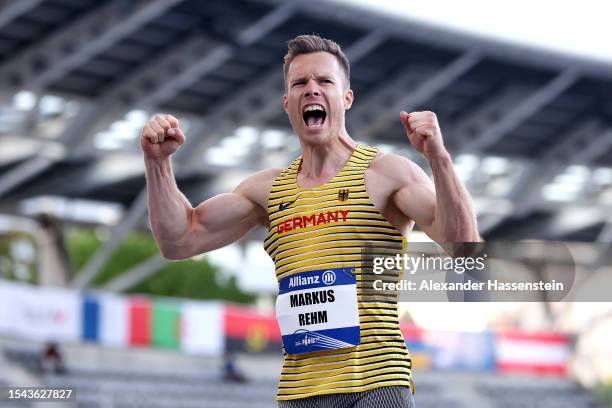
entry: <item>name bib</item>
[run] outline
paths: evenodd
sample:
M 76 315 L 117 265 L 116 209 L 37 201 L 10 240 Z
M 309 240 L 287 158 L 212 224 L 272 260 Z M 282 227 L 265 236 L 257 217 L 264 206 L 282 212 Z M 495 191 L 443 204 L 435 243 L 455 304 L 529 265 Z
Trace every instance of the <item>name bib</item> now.
M 354 268 L 329 268 L 295 274 L 280 280 L 279 285 L 279 293 L 276 303 L 276 315 L 282 335 L 283 344 L 286 352 L 290 354 L 299 354 L 316 351 L 353 347 L 359 344 L 360 338 L 359 316 L 357 302 L 357 292 Z

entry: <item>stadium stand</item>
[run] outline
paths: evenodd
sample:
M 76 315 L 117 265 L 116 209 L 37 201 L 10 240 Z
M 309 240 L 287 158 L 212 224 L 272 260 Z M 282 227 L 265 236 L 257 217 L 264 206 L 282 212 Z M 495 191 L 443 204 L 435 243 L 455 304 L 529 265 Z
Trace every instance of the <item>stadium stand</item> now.
M 246 383 L 236 384 L 222 380 L 222 360 L 213 358 L 198 358 L 197 365 L 202 368 L 198 371 L 194 370 L 195 365 L 179 353 L 169 353 L 157 350 L 107 350 L 73 345 L 65 348 L 68 364 L 67 373 L 59 375 L 54 373 L 36 375 L 40 383 L 49 386 L 69 386 L 75 388 L 78 408 L 151 408 L 184 407 L 238 408 L 246 406 L 260 408 L 275 406 L 274 397 L 276 392 L 279 358 L 268 355 L 255 356 L 244 354 L 237 356 L 240 368 L 244 371 L 248 379 Z M 415 400 L 419 408 L 508 408 L 512 407 L 531 408 L 603 408 L 594 398 L 592 394 L 569 378 L 466 372 L 416 370 L 415 377 L 417 386 Z M 10 363 L 32 368 L 33 353 L 16 349 L 13 344 L 12 350 L 3 354 L 10 356 Z M 122 356 L 126 361 L 132 359 L 133 364 L 120 364 Z M 26 405 L 10 405 L 0 402 L 0 408 Z M 139 354 L 138 360 L 134 360 L 129 354 Z M 101 360 L 107 361 L 101 364 L 95 363 Z

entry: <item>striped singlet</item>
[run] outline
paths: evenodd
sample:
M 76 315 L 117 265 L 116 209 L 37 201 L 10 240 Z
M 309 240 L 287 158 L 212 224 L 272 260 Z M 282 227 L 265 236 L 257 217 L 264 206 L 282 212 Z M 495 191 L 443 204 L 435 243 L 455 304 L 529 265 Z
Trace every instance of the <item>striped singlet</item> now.
M 361 392 L 384 386 L 412 386 L 411 360 L 400 329 L 398 315 L 398 291 L 377 291 L 372 288 L 374 279 L 381 279 L 386 282 L 399 282 L 401 271 L 386 271 L 381 275 L 371 275 L 371 262 L 366 262 L 367 254 L 402 255 L 405 251 L 406 241 L 398 230 L 389 223 L 374 206 L 367 195 L 365 183 L 365 172 L 377 153 L 375 148 L 358 145 L 340 172 L 324 185 L 312 188 L 300 188 L 297 184 L 297 176 L 301 162 L 300 156 L 275 179 L 269 197 L 268 210 L 270 225 L 264 244 L 265 249 L 275 263 L 275 272 L 278 280 L 296 273 L 327 268 L 354 267 L 357 284 L 357 296 L 360 330 L 360 345 L 348 348 L 318 351 L 294 355 L 286 353 L 280 379 L 277 400 L 288 400 L 327 394 Z

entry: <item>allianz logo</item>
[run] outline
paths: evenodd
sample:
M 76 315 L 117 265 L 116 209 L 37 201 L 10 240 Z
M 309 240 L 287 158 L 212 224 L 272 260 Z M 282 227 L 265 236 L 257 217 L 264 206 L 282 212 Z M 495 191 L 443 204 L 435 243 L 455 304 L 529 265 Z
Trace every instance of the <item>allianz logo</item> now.
M 324 284 L 329 285 L 333 284 L 336 280 L 336 273 L 332 270 L 326 270 L 321 276 L 317 275 L 313 276 L 299 276 L 290 277 L 288 286 L 291 288 L 301 286 L 311 285 L 315 284 L 319 284 L 321 279 Z

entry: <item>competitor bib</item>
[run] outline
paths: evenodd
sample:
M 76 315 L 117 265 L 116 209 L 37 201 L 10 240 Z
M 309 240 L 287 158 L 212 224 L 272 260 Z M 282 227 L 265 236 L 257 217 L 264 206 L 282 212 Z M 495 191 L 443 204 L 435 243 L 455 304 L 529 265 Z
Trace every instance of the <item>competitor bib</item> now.
M 360 331 L 357 298 L 356 280 L 353 268 L 330 268 L 299 273 L 281 279 L 279 283 L 279 293 L 276 303 L 276 314 L 282 336 L 283 344 L 286 352 L 290 354 L 298 354 L 315 351 L 337 349 L 351 347 L 358 345 L 360 340 Z

